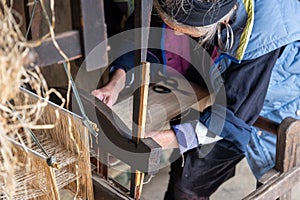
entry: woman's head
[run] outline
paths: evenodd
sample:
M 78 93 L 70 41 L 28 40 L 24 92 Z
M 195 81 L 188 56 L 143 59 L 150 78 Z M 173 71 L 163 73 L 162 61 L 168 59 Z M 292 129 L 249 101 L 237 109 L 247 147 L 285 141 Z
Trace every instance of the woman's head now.
M 196 37 L 201 37 L 203 43 L 213 38 L 218 28 L 218 24 L 221 22 L 228 22 L 230 18 L 233 14 L 236 7 L 236 0 L 155 0 L 154 4 L 158 12 L 165 23 L 176 31 L 180 32 Z

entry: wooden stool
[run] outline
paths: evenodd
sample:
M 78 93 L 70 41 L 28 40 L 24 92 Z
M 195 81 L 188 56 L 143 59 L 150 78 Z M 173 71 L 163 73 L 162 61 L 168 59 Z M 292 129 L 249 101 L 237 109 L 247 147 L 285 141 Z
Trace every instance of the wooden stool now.
M 276 161 L 275 168 L 266 173 L 258 182 L 258 188 L 250 194 L 244 198 L 245 200 L 254 199 L 256 200 L 261 199 L 274 199 L 287 200 L 291 199 L 291 190 L 296 184 L 300 182 L 300 137 L 299 133 L 300 129 L 300 121 L 290 117 L 288 117 L 279 124 L 273 122 L 269 120 L 263 118 L 259 118 L 255 125 L 260 128 L 264 129 L 277 135 L 276 156 Z

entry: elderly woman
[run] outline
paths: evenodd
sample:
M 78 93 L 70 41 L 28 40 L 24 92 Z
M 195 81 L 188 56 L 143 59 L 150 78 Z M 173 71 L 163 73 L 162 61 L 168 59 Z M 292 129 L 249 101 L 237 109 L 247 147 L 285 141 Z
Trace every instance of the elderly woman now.
M 198 39 L 201 45 L 207 49 L 213 60 L 210 67 L 199 74 L 209 77 L 209 81 L 204 81 L 207 87 L 211 87 L 216 94 L 216 101 L 212 106 L 205 109 L 200 115 L 199 120 L 177 124 L 173 124 L 170 130 L 160 131 L 147 133 L 147 136 L 152 138 L 164 148 L 171 148 L 178 147 L 180 154 L 184 155 L 171 164 L 169 186 L 164 199 L 207 199 L 224 182 L 234 175 L 235 165 L 246 155 L 254 174 L 258 178 L 274 165 L 275 138 L 267 133 L 259 134 L 257 129 L 252 126 L 260 114 L 277 121 L 289 115 L 295 116 L 296 110 L 300 110 L 299 87 L 295 81 L 299 79 L 300 65 L 299 53 L 300 41 L 300 2 L 296 0 L 243 0 L 154 0 L 155 10 L 163 21 L 154 25 L 169 28 Z M 127 54 L 113 63 L 111 79 L 109 83 L 103 87 L 92 92 L 97 97 L 110 106 L 116 102 L 119 93 L 125 85 L 125 73 L 132 67 L 133 54 Z M 148 61 L 171 65 L 166 58 L 167 52 L 162 49 L 161 51 L 149 51 Z M 202 145 L 200 139 L 200 135 L 216 135 L 223 138 L 212 144 Z M 222 97 L 218 92 L 222 90 L 222 86 L 226 94 L 226 105 L 217 100 Z M 179 71 L 188 77 L 189 71 L 186 66 L 181 67 Z M 169 41 L 163 30 L 162 37 L 164 42 Z M 200 75 L 197 82 L 204 83 Z M 175 55 L 173 59 L 179 59 Z M 173 68 L 179 69 L 177 65 Z M 286 98 L 284 94 L 289 94 Z

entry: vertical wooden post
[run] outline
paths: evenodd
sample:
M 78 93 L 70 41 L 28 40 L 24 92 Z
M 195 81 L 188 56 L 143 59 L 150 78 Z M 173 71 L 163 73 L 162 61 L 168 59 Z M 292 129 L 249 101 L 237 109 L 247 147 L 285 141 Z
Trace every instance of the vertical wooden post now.
M 91 71 L 105 67 L 108 65 L 107 47 L 106 40 L 106 27 L 104 17 L 104 7 L 103 0 L 81 0 L 82 21 L 83 23 L 83 42 L 85 58 L 86 68 L 87 71 Z M 96 48 L 98 56 L 94 53 L 93 56 L 89 56 Z M 102 45 L 101 48 L 97 47 L 101 43 L 105 42 L 105 45 Z
M 299 143 L 299 138 L 300 138 L 299 134 L 300 126 L 296 119 L 288 117 L 281 124 L 278 131 L 277 141 L 276 154 L 276 164 L 275 168 L 282 173 L 290 171 L 293 167 L 298 166 L 300 165 L 300 161 L 299 154 L 300 150 Z M 283 200 L 290 200 L 291 198 L 291 189 L 290 191 L 286 193 L 278 199 Z
M 144 62 L 142 63 L 141 72 L 141 85 L 138 90 L 137 93 L 139 100 L 137 104 L 134 103 L 134 107 L 138 107 L 138 112 L 137 123 L 138 124 L 134 125 L 136 128 L 136 130 L 132 132 L 138 134 L 132 138 L 137 144 L 141 138 L 144 138 L 145 130 L 146 119 L 147 107 L 148 94 L 150 77 L 150 63 L 148 62 Z M 144 173 L 141 172 L 137 170 L 136 169 L 135 174 L 132 178 L 132 183 L 134 180 L 135 184 L 132 184 L 131 189 L 132 193 L 131 196 L 133 196 L 136 200 L 140 199 L 142 188 L 144 177 Z
M 144 138 L 145 128 L 146 121 L 147 105 L 148 96 L 150 77 L 150 63 L 148 62 L 143 62 L 141 66 L 141 85 L 138 91 L 139 99 L 140 97 L 138 104 L 137 103 L 139 117 L 138 117 L 136 126 L 137 130 L 137 135 L 133 136 L 132 140 L 133 139 L 137 144 L 139 142 L 140 138 Z
M 277 135 L 276 156 L 276 161 L 275 170 L 269 171 L 261 182 L 263 184 L 258 188 L 242 200 L 248 200 L 253 199 L 257 200 L 264 199 L 270 199 L 291 200 L 291 190 L 300 180 L 300 143 L 300 121 L 290 117 L 288 117 L 281 122 L 278 131 Z
M 141 121 L 143 111 L 139 109 L 144 107 L 141 99 L 145 97 L 142 93 L 142 72 L 139 67 L 141 63 L 141 49 L 138 49 L 139 46 L 140 48 L 142 43 L 141 39 L 142 37 L 140 31 L 135 31 L 134 33 L 136 49 L 135 54 L 135 61 L 134 59 L 135 67 L 134 71 L 135 73 L 135 83 L 139 86 L 133 95 L 133 114 L 132 135 L 132 139 L 137 145 L 140 137 L 142 135 L 143 125 L 139 124 L 142 120 Z M 132 166 L 131 171 L 136 173 L 131 173 L 130 196 L 135 199 L 139 199 L 140 194 L 139 193 L 143 174 L 136 170 Z M 135 28 L 140 28 L 142 25 L 142 0 L 135 0 L 134 5 L 134 24 Z

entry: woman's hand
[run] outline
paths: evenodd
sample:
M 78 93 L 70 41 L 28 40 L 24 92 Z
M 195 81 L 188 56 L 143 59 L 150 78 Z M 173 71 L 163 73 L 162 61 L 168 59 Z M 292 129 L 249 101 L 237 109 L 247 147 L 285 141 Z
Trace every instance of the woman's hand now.
M 161 130 L 163 131 L 159 131 L 147 132 L 145 133 L 145 137 L 152 137 L 163 149 L 178 148 L 178 143 L 175 134 L 173 130 Z
M 99 89 L 97 89 L 91 92 L 92 94 L 108 106 L 111 107 L 117 101 L 119 94 L 124 87 L 125 85 L 125 71 L 121 69 L 117 69 L 113 74 L 109 82 L 103 87 Z
M 99 89 L 92 91 L 92 94 L 108 106 L 111 107 L 117 100 L 119 93 L 115 88 L 115 87 L 109 84 L 108 84 L 103 87 Z

